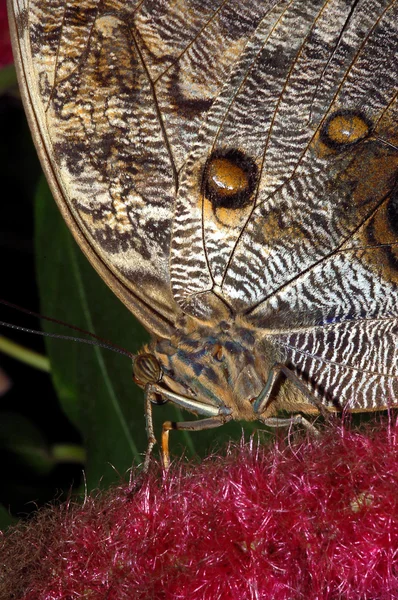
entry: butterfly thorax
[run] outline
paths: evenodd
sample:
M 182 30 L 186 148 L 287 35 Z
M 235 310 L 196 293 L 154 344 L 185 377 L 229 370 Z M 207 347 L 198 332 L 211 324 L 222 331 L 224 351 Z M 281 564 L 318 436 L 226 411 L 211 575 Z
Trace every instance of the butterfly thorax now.
M 267 379 L 270 367 L 276 358 L 271 347 L 264 349 L 264 344 L 259 344 L 253 332 L 241 327 L 229 327 L 223 321 L 217 329 L 210 330 L 199 327 L 189 333 L 177 333 L 171 340 L 159 339 L 152 342 L 147 349 L 158 359 L 162 373 L 161 384 L 179 394 L 213 406 L 230 409 L 231 416 L 237 420 L 253 420 L 257 418 L 253 410 L 253 402 L 263 388 Z

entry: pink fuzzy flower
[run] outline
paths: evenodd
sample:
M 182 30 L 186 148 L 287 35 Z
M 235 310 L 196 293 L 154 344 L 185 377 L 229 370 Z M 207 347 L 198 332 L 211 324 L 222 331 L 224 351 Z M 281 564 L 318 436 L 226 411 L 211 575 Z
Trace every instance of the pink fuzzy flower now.
M 333 425 L 318 439 L 304 439 L 261 446 L 253 442 L 229 447 L 225 455 L 213 455 L 200 464 L 175 463 L 166 474 L 155 464 L 150 474 L 141 478 L 135 471 L 132 483 L 85 498 L 84 504 L 70 503 L 41 510 L 31 522 L 13 528 L 4 536 L 0 548 L 0 597 L 24 600 L 68 600 L 82 598 L 116 600 L 219 600 L 390 600 L 398 597 L 398 425 L 386 422 L 357 432 Z

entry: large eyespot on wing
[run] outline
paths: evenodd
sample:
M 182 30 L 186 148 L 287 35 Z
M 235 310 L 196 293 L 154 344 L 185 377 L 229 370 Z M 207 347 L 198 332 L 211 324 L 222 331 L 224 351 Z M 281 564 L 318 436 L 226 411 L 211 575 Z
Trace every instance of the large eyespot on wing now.
M 245 44 L 245 32 L 251 30 L 260 16 L 254 0 L 250 0 L 241 9 L 237 1 L 161 3 L 109 0 L 105 3 L 98 0 L 8 0 L 18 72 L 26 110 L 46 174 L 62 213 L 78 242 L 94 266 L 112 289 L 150 330 L 164 337 L 169 337 L 180 312 L 171 292 L 169 278 L 169 252 L 178 170 L 197 134 L 201 121 L 226 77 L 237 54 Z M 241 18 L 241 32 L 228 27 L 237 13 Z
M 353 145 L 358 143 L 370 135 L 372 125 L 365 115 L 360 114 L 357 110 L 338 110 L 331 114 L 325 121 L 320 131 L 319 137 L 325 145 L 333 149 L 341 151 L 345 150 Z
M 284 1 L 257 3 L 257 13 L 260 8 L 263 14 L 252 21 L 254 27 L 247 32 L 244 27 L 247 21 L 238 19 L 240 8 L 233 6 L 237 16 L 229 23 L 228 28 L 246 36 L 246 42 L 238 54 L 229 78 L 225 78 L 223 88 L 207 114 L 196 141 L 182 169 L 176 204 L 170 263 L 173 294 L 179 304 L 187 312 L 204 321 L 217 321 L 222 311 L 219 289 L 234 246 L 251 213 L 253 197 L 250 181 L 256 179 L 259 166 L 259 158 L 257 133 L 266 134 L 267 103 L 257 103 L 259 110 L 264 111 L 261 119 L 255 119 L 258 71 L 249 83 L 247 77 L 252 65 L 259 63 L 261 69 L 267 42 L 290 3 Z M 229 206 L 224 193 L 224 201 L 215 202 L 208 184 L 209 166 L 217 160 L 219 170 L 221 157 L 225 159 L 223 167 L 224 174 L 235 172 L 233 188 L 237 182 L 236 174 L 240 167 L 236 161 L 250 163 L 252 175 L 244 167 L 245 191 L 239 201 Z M 247 105 L 233 110 L 240 95 L 247 97 Z M 224 128 L 235 131 L 237 138 L 222 136 Z M 252 127 L 257 122 L 258 131 L 253 131 Z M 246 83 L 251 89 L 248 95 Z M 298 17 L 295 9 L 293 18 Z
M 231 149 L 232 150 L 220 151 L 212 154 L 207 161 L 204 170 L 202 178 L 203 192 L 204 198 L 210 202 L 214 213 L 224 209 L 230 212 L 243 209 L 250 204 L 257 180 L 257 168 L 254 162 L 237 150 Z

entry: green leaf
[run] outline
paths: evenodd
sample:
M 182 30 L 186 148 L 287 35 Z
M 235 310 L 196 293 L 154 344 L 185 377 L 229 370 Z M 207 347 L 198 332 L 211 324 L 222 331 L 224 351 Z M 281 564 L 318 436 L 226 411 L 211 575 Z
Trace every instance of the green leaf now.
M 141 397 L 131 380 L 131 365 L 128 358 L 100 348 L 74 342 L 47 338 L 47 346 L 52 368 L 53 380 L 61 403 L 67 415 L 82 433 L 88 455 L 86 473 L 89 488 L 97 486 L 101 478 L 105 484 L 116 479 L 117 475 L 111 466 L 121 474 L 135 462 L 139 462 L 146 443 Z M 97 275 L 79 250 L 61 217 L 46 185 L 43 181 L 38 190 L 36 209 L 36 242 L 37 270 L 43 315 L 56 318 L 111 340 L 134 351 L 138 349 L 147 335 Z M 48 331 L 90 339 L 84 335 L 44 321 L 42 326 Z
M 5 92 L 13 88 L 17 89 L 17 80 L 16 73 L 14 65 L 8 65 L 0 69 L 0 95 Z

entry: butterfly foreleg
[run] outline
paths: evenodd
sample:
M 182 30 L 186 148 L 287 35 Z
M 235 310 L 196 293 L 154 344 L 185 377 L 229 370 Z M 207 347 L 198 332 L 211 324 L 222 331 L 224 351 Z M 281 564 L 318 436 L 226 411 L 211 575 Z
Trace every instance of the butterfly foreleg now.
M 148 471 L 151 456 L 152 452 L 154 446 L 157 442 L 154 432 L 152 412 L 152 407 L 154 402 L 153 397 L 149 389 L 149 385 L 146 386 L 145 393 L 145 413 L 146 427 L 147 437 L 148 443 L 144 461 L 144 472 Z
M 266 410 L 269 405 L 274 387 L 279 377 L 283 375 L 299 389 L 312 405 L 316 407 L 321 415 L 326 419 L 330 419 L 330 414 L 320 399 L 311 392 L 306 384 L 288 367 L 282 363 L 275 363 L 270 370 L 266 384 L 254 402 L 253 407 L 254 412 L 259 416 L 260 420 L 271 427 L 275 427 L 283 424 L 286 425 L 291 423 L 294 424 L 299 422 L 309 429 L 314 429 L 310 422 L 300 415 L 296 415 L 288 419 L 260 418 L 262 413 Z M 278 420 L 279 424 L 276 423 Z
M 145 404 L 146 424 L 148 439 L 148 445 L 144 465 L 144 470 L 148 469 L 151 453 L 153 448 L 156 443 L 156 439 L 154 433 L 152 415 L 152 404 L 160 404 L 156 397 L 161 397 L 162 403 L 170 401 L 179 406 L 196 414 L 208 417 L 197 421 L 179 422 L 166 421 L 163 425 L 162 432 L 162 457 L 164 466 L 167 468 L 170 462 L 168 444 L 169 446 L 169 431 L 173 429 L 194 431 L 214 428 L 222 425 L 232 419 L 230 413 L 230 409 L 209 404 L 176 393 L 157 384 L 147 384 L 145 391 Z
M 170 463 L 169 448 L 169 431 L 174 430 L 197 431 L 215 428 L 222 426 L 232 418 L 231 416 L 218 415 L 219 416 L 202 419 L 196 421 L 176 422 L 167 421 L 163 423 L 162 432 L 162 458 L 165 468 L 168 468 Z

